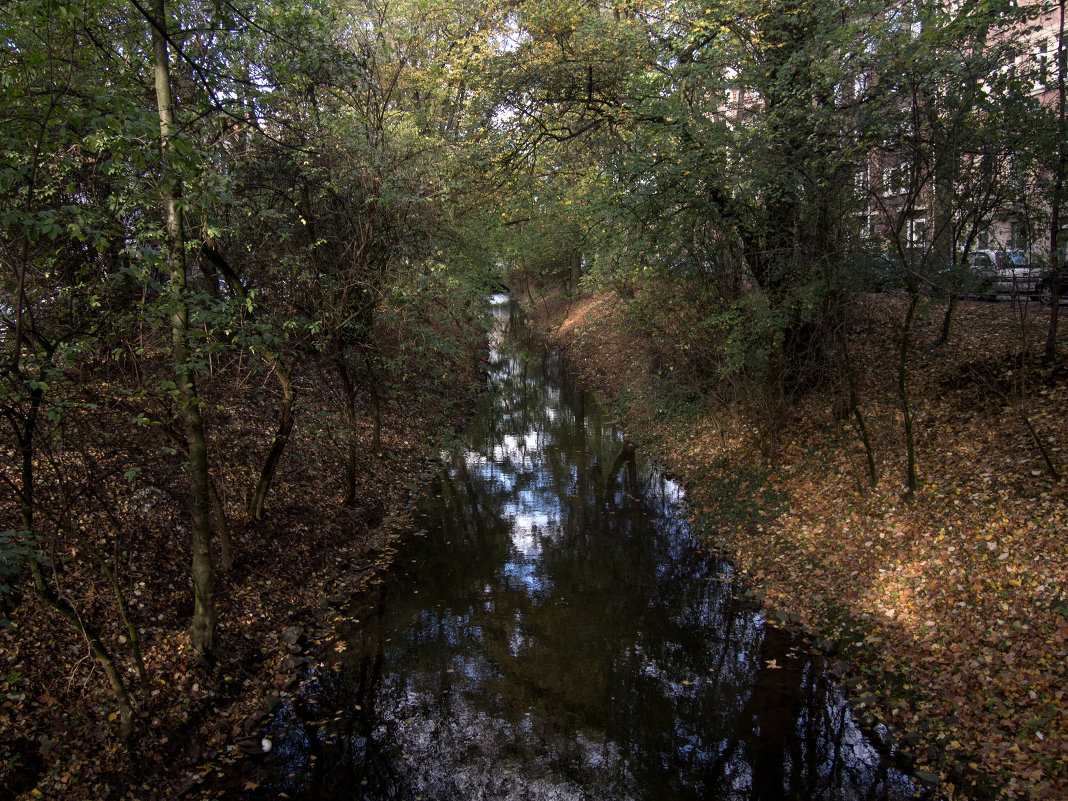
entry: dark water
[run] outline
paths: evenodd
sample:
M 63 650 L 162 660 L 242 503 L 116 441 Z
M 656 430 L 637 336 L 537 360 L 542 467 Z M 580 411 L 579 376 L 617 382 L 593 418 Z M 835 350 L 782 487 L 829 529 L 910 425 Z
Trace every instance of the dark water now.
M 353 606 L 338 643 L 296 701 L 287 703 L 269 731 L 276 749 L 264 762 L 245 761 L 246 798 L 343 799 L 893 799 L 912 797 L 911 785 L 881 758 L 853 723 L 841 694 L 825 677 L 825 663 L 741 601 L 729 565 L 701 550 L 687 529 L 679 488 L 648 465 L 619 435 L 592 396 L 577 389 L 558 356 L 522 344 L 516 310 L 500 302 L 494 308 L 500 328 L 492 353 L 491 389 L 466 434 L 466 451 L 427 493 L 418 521 L 425 534 L 403 548 L 388 578 Z

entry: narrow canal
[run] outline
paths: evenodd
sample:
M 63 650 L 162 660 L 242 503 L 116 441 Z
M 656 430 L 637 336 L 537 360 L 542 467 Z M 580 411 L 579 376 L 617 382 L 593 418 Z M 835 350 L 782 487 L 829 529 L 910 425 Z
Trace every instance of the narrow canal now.
M 417 515 L 422 534 L 403 547 L 389 575 L 351 609 L 325 668 L 315 671 L 299 697 L 284 707 L 268 732 L 276 747 L 244 784 L 245 798 L 457 800 L 482 799 L 894 799 L 913 797 L 911 785 L 858 730 L 840 691 L 827 679 L 825 663 L 742 601 L 730 566 L 702 550 L 687 527 L 680 490 L 624 441 L 591 394 L 578 390 L 558 355 L 526 344 L 516 308 L 497 298 L 489 390 L 467 432 L 465 449 L 427 493 Z

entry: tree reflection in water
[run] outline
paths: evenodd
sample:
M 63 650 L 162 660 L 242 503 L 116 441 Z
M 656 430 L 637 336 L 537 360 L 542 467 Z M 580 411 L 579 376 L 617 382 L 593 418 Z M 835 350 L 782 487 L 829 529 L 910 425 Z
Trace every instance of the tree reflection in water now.
M 467 449 L 427 493 L 419 523 L 428 535 L 405 547 L 388 579 L 355 605 L 358 622 L 342 629 L 341 669 L 322 671 L 272 725 L 279 749 L 245 797 L 325 799 L 890 799 L 912 797 L 911 784 L 886 763 L 856 727 L 839 691 L 827 679 L 824 665 L 739 599 L 731 567 L 701 549 L 686 527 L 679 488 L 647 463 L 614 429 L 593 397 L 577 388 L 559 356 L 522 341 L 523 327 L 513 306 L 495 305 L 499 325 L 492 342 L 491 389 L 468 431 Z

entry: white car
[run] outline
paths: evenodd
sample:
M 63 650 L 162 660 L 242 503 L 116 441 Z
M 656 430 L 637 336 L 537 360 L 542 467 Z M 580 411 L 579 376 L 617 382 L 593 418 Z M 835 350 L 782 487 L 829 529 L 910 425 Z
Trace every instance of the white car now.
M 968 264 L 975 281 L 973 292 L 981 297 L 993 299 L 997 294 L 1029 295 L 1035 292 L 1042 273 L 1040 268 L 1032 266 L 1025 252 L 1016 250 L 1003 250 L 981 249 L 970 254 Z

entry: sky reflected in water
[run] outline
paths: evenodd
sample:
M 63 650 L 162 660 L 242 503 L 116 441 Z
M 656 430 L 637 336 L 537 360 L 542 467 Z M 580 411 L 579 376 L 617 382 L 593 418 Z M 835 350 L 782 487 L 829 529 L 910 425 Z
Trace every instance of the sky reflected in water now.
M 896 799 L 912 797 L 911 786 L 860 733 L 839 691 L 826 681 L 825 664 L 739 599 L 730 566 L 699 548 L 684 520 L 681 489 L 646 463 L 612 426 L 591 394 L 580 391 L 558 355 L 524 343 L 525 332 L 515 307 L 498 298 L 491 352 L 490 388 L 467 433 L 466 448 L 427 492 L 416 523 L 426 533 L 403 547 L 387 580 L 357 602 L 332 654 L 333 669 L 321 670 L 271 726 L 278 752 L 254 767 L 248 798 L 353 799 L 739 799 Z

